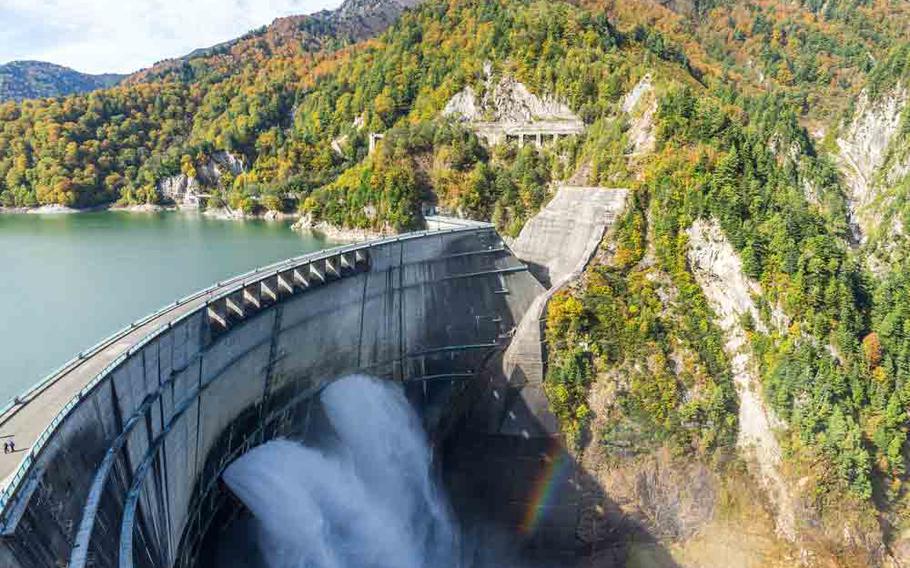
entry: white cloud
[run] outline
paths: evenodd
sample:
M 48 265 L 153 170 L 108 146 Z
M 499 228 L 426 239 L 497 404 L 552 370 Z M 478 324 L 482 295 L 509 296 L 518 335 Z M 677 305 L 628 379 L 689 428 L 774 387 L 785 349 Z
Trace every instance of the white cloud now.
M 162 59 L 181 56 L 195 49 L 220 43 L 271 22 L 274 18 L 288 15 L 310 13 L 339 5 L 342 0 L 0 0 L 0 63 L 18 59 L 33 59 L 53 62 L 86 72 L 132 72 Z

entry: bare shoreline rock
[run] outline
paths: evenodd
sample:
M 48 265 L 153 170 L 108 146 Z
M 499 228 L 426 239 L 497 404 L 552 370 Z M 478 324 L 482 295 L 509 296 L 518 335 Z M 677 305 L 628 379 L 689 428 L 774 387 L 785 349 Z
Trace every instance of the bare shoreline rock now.
M 298 232 L 315 234 L 324 237 L 329 240 L 343 242 L 361 242 L 390 236 L 394 234 L 392 230 L 381 231 L 377 231 L 366 229 L 354 229 L 339 227 L 323 221 L 315 222 L 307 215 L 303 215 L 296 223 L 291 226 L 291 229 Z

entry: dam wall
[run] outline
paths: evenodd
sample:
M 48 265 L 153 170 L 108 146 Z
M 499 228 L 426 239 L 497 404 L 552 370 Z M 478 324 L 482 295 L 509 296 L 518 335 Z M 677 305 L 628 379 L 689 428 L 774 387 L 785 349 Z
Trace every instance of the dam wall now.
M 204 293 L 137 342 L 83 386 L 78 395 L 61 410 L 8 483 L 0 519 L 0 566 L 14 568 L 149 567 L 193 566 L 196 562 L 202 538 L 229 496 L 219 481 L 221 472 L 238 455 L 267 440 L 286 436 L 307 437 L 310 426 L 320 421 L 316 395 L 333 380 L 358 371 L 404 384 L 432 439 L 444 437 L 470 403 L 470 386 L 496 368 L 524 313 L 544 289 L 488 225 L 475 224 L 443 231 L 419 233 L 327 251 L 278 264 Z

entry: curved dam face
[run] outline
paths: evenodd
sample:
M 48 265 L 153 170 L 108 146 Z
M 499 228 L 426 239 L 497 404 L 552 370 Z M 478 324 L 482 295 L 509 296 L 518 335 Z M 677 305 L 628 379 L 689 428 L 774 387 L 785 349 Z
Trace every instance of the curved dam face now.
M 166 311 L 154 331 L 144 335 L 77 390 L 79 395 L 63 407 L 5 485 L 0 538 L 0 567 L 21 568 L 142 566 L 152 568 L 195 565 L 203 538 L 229 497 L 218 480 L 228 464 L 254 446 L 279 437 L 305 437 L 310 424 L 319 421 L 318 393 L 330 382 L 357 371 L 402 384 L 432 440 L 441 440 L 465 416 L 477 392 L 500 376 L 500 359 L 523 315 L 545 290 L 488 225 L 475 224 L 442 231 L 413 234 L 324 252 L 282 263 L 212 289 L 170 315 Z M 39 395 L 17 412 L 26 417 Z

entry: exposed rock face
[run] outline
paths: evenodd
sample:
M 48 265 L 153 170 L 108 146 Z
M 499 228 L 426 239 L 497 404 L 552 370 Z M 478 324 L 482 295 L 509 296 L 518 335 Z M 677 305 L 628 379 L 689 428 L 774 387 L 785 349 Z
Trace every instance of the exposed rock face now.
M 346 0 L 337 10 L 323 13 L 326 20 L 343 21 L 360 20 L 363 26 L 372 33 L 376 33 L 393 21 L 406 9 L 418 6 L 424 0 Z
M 158 192 L 161 197 L 174 202 L 183 207 L 198 207 L 199 203 L 199 184 L 197 178 L 193 177 L 189 177 L 184 174 L 164 178 L 158 182 L 157 188 Z
M 579 121 L 578 117 L 563 103 L 548 95 L 539 97 L 531 93 L 525 85 L 510 77 L 503 77 L 492 91 L 488 91 L 483 100 L 482 107 L 494 109 L 494 120 L 500 122 L 526 122 L 564 120 L 571 121 Z
M 727 240 L 717 222 L 697 220 L 688 231 L 690 243 L 689 261 L 703 291 L 710 301 L 720 319 L 721 326 L 725 329 L 732 327 L 740 316 L 747 312 L 751 313 L 758 325 L 762 326 L 757 309 L 755 308 L 752 296 L 761 293 L 760 287 L 744 275 L 740 259 Z
M 692 272 L 716 315 L 716 322 L 725 334 L 725 349 L 730 359 L 734 383 L 739 399 L 739 422 L 738 445 L 741 454 L 749 466 L 749 472 L 759 483 L 774 515 L 774 523 L 778 536 L 793 544 L 805 565 L 818 566 L 834 565 L 833 556 L 864 558 L 855 566 L 880 566 L 887 555 L 882 533 L 873 513 L 862 509 L 867 505 L 856 501 L 852 510 L 846 505 L 837 517 L 819 516 L 809 484 L 813 472 L 798 480 L 784 476 L 780 445 L 773 431 L 786 427 L 765 403 L 756 360 L 741 321 L 743 314 L 751 314 L 758 332 L 767 332 L 767 326 L 759 319 L 752 295 L 761 294 L 761 287 L 743 274 L 741 262 L 716 221 L 697 220 L 687 232 L 690 245 L 688 259 Z M 779 312 L 771 317 L 771 325 L 779 329 L 786 326 L 786 317 Z
M 604 492 L 615 504 L 619 518 L 629 518 L 646 526 L 650 534 L 662 540 L 683 540 L 691 537 L 713 519 L 718 489 L 718 478 L 708 467 L 699 462 L 685 463 L 673 459 L 668 450 L 662 449 L 635 462 L 621 467 L 605 467 L 585 462 L 585 466 L 598 473 L 597 478 Z M 605 535 L 589 535 L 582 533 L 581 538 L 594 542 Z
M 858 241 L 876 227 L 875 215 L 866 215 L 863 209 L 875 199 L 876 193 L 874 185 L 880 169 L 885 163 L 891 143 L 900 128 L 901 113 L 908 100 L 907 90 L 903 86 L 899 86 L 876 101 L 872 101 L 866 91 L 861 94 L 858 101 L 853 121 L 841 137 L 837 141 L 846 179 L 850 192 L 849 197 L 852 220 Z
M 337 37 L 346 37 L 353 41 L 359 41 L 380 34 L 393 24 L 404 10 L 418 6 L 424 0 L 346 0 L 335 10 L 324 11 L 310 16 L 291 16 L 295 19 L 310 18 L 318 19 L 331 30 L 330 35 Z
M 773 430 L 781 424 L 765 405 L 753 355 L 740 319 L 743 314 L 751 314 L 759 331 L 764 329 L 751 295 L 760 293 L 760 287 L 744 275 L 741 262 L 717 223 L 697 220 L 688 231 L 690 246 L 688 259 L 695 277 L 717 316 L 717 323 L 725 333 L 727 340 L 725 348 L 730 358 L 735 386 L 740 399 L 738 445 L 754 466 L 753 473 L 760 481 L 775 509 L 777 531 L 791 542 L 796 539 L 795 499 L 781 473 L 781 450 Z
M 554 136 L 576 134 L 584 132 L 584 124 L 566 104 L 549 95 L 538 96 L 530 92 L 526 86 L 508 75 L 494 81 L 491 65 L 484 68 L 487 75 L 483 96 L 479 97 L 471 85 L 455 95 L 447 104 L 443 111 L 443 115 L 457 118 L 470 124 L 474 130 L 491 144 L 501 143 L 510 137 L 518 137 L 521 143 L 525 137 L 531 137 L 541 144 L 540 134 Z
M 472 87 L 468 86 L 453 97 L 447 104 L 443 111 L 443 116 L 456 116 L 460 117 L 464 120 L 479 120 L 483 119 L 481 110 L 477 103 L 477 97 L 476 93 Z
M 201 182 L 208 186 L 212 186 L 217 185 L 222 176 L 226 173 L 236 176 L 244 171 L 244 165 L 241 159 L 228 152 L 221 151 L 213 153 L 209 161 L 197 168 L 197 175 Z
M 206 163 L 196 166 L 197 174 L 194 178 L 181 174 L 160 179 L 157 185 L 157 190 L 160 196 L 177 204 L 181 207 L 190 208 L 198 208 L 200 204 L 200 198 L 204 192 L 204 188 L 216 187 L 223 175 L 227 173 L 238 175 L 244 171 L 244 166 L 242 160 L 228 152 L 222 151 L 214 153 Z
M 622 106 L 622 112 L 631 113 L 635 108 L 644 95 L 652 91 L 652 79 L 650 74 L 646 74 L 633 88 L 623 99 Z
M 445 107 L 443 114 L 447 116 L 459 116 L 464 121 L 477 122 L 487 120 L 491 122 L 520 124 L 542 121 L 567 121 L 580 122 L 579 118 L 563 103 L 548 95 L 540 97 L 531 93 L 526 86 L 508 75 L 494 83 L 492 75 L 487 77 L 487 86 L 484 96 L 478 101 L 476 93 L 470 86 L 454 96 Z
M 654 128 L 654 116 L 657 110 L 657 102 L 652 95 L 653 91 L 650 74 L 646 74 L 623 99 L 622 111 L 630 115 L 630 127 L 627 134 L 628 139 L 631 146 L 630 151 L 633 156 L 650 153 L 654 150 L 656 143 Z
M 344 136 L 337 137 L 332 140 L 331 145 L 332 149 L 338 156 L 343 157 L 344 155 L 344 148 L 348 142 L 348 135 L 342 135 Z
M 381 231 L 375 231 L 367 229 L 353 229 L 338 227 L 323 221 L 315 222 L 310 215 L 303 215 L 291 227 L 292 230 L 304 233 L 314 233 L 334 242 L 361 242 L 385 237 L 394 234 L 394 230 L 391 227 Z

